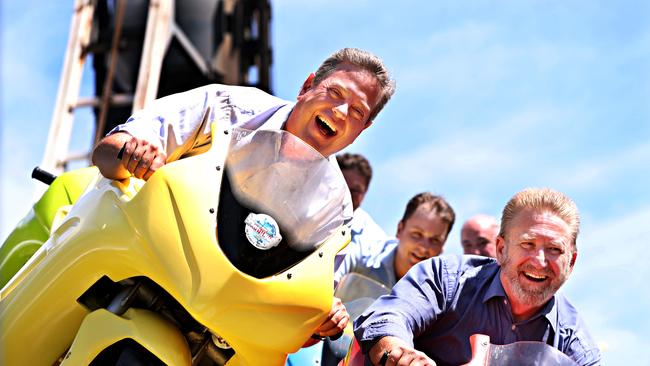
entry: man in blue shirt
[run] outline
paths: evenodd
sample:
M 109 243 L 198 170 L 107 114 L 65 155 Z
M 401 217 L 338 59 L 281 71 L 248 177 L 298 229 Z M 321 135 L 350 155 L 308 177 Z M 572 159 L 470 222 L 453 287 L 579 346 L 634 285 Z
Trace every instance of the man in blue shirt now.
M 384 231 L 372 218 L 369 214 L 360 207 L 364 199 L 372 177 L 372 169 L 370 164 L 366 158 L 360 154 L 345 153 L 336 155 L 336 159 L 344 177 L 351 196 L 353 210 L 354 210 L 353 218 L 350 224 L 351 230 L 351 241 L 347 247 L 337 254 L 335 268 L 337 268 L 342 260 L 346 253 L 359 250 L 363 253 L 369 253 L 376 252 L 386 240 L 388 236 Z
M 427 192 L 423 192 L 416 195 L 410 199 L 406 207 L 405 212 L 397 227 L 396 240 L 392 239 L 386 241 L 380 249 L 370 252 L 364 252 L 359 248 L 355 248 L 346 255 L 342 263 L 335 273 L 335 282 L 339 282 L 346 274 L 351 272 L 363 274 L 377 281 L 390 288 L 414 265 L 424 260 L 440 254 L 455 221 L 455 212 L 444 198 Z
M 575 204 L 562 193 L 548 189 L 526 189 L 516 194 L 504 208 L 497 243 L 497 260 L 474 256 L 436 257 L 414 266 L 404 278 L 395 285 L 391 294 L 380 298 L 355 322 L 355 335 L 373 365 L 457 365 L 469 362 L 472 357 L 468 337 L 473 334 L 487 334 L 493 344 L 506 344 L 518 341 L 541 341 L 555 347 L 581 365 L 600 365 L 600 353 L 576 310 L 558 290 L 570 275 L 577 257 L 576 240 L 579 228 L 579 216 Z

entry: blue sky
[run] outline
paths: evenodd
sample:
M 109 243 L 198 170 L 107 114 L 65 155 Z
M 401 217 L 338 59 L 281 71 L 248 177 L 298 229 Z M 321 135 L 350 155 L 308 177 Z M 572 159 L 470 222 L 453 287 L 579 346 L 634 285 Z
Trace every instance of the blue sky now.
M 373 125 L 347 151 L 366 154 L 374 167 L 374 178 L 363 206 L 389 234 L 394 232 L 408 198 L 424 190 L 444 195 L 456 210 L 459 222 L 478 212 L 498 215 L 505 202 L 517 191 L 528 186 L 547 186 L 563 191 L 576 201 L 583 217 L 577 266 L 564 289 L 585 319 L 604 351 L 605 365 L 650 364 L 646 338 L 650 331 L 650 321 L 645 315 L 650 307 L 650 267 L 643 259 L 650 244 L 650 36 L 650 3 L 642 1 L 439 1 L 400 1 L 285 0 L 272 2 L 273 89 L 276 95 L 293 100 L 306 76 L 333 51 L 346 45 L 370 50 L 382 57 L 397 79 L 397 93 Z M 4 238 L 30 206 L 35 185 L 28 179 L 31 170 L 42 158 L 65 50 L 73 2 L 3 1 L 2 6 L 1 120 L 0 239 Z M 78 115 L 73 141 L 74 150 L 87 149 L 92 121 L 88 112 Z M 452 231 L 445 252 L 460 253 L 458 225 Z M 83 85 L 87 96 L 92 90 L 90 70 Z

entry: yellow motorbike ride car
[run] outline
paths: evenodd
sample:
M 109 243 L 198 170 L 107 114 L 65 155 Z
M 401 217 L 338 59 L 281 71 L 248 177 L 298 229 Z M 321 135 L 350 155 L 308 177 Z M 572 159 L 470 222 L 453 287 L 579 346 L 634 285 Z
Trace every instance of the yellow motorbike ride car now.
M 114 182 L 97 174 L 48 239 L 0 291 L 0 365 L 284 365 L 287 354 L 297 351 L 325 319 L 333 301 L 333 267 L 335 254 L 349 242 L 347 190 L 341 172 L 308 145 L 285 131 L 226 129 L 212 125 L 212 143 L 206 152 L 172 162 L 159 169 L 147 182 L 135 179 Z

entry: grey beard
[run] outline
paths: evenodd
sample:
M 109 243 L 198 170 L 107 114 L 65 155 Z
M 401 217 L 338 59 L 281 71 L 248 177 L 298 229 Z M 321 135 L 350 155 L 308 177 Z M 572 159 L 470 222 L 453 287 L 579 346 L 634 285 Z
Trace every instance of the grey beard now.
M 502 262 L 501 267 L 506 277 L 511 284 L 511 288 L 515 293 L 519 301 L 530 306 L 542 306 L 556 293 L 568 277 L 568 271 L 565 273 L 561 273 L 560 276 L 552 279 L 548 286 L 541 289 L 531 288 L 527 288 L 522 285 L 519 279 L 517 268 L 511 268 L 505 270 L 510 263 L 510 258 L 505 254 Z

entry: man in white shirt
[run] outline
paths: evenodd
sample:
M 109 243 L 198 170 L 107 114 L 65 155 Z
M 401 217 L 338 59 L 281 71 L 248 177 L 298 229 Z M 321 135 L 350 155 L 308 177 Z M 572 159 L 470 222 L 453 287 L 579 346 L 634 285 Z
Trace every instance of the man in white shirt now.
M 283 129 L 302 139 L 325 157 L 330 157 L 350 144 L 370 125 L 394 92 L 394 84 L 381 60 L 370 53 L 359 49 L 345 48 L 334 53 L 313 73 L 308 76 L 300 90 L 295 103 L 280 99 L 253 88 L 219 85 L 210 85 L 156 100 L 142 110 L 137 112 L 124 124 L 117 127 L 95 147 L 92 157 L 93 162 L 104 176 L 111 179 L 122 179 L 132 176 L 146 180 L 172 156 L 177 157 L 187 141 L 201 125 L 205 125 L 191 148 L 201 149 L 210 143 L 210 122 L 217 120 L 228 125 L 250 129 Z M 340 300 L 335 299 L 332 309 L 316 334 L 323 337 L 334 335 L 342 331 L 350 318 Z

